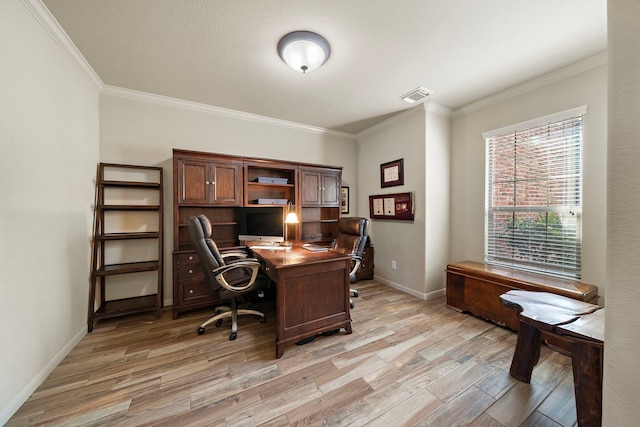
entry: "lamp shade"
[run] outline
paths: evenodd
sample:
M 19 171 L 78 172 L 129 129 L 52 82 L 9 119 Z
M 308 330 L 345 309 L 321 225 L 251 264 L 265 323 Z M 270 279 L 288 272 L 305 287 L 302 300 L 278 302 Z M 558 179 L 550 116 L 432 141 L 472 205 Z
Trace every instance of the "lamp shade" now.
M 287 214 L 284 222 L 287 224 L 295 224 L 299 223 L 299 221 L 296 213 L 294 212 L 288 212 Z
M 315 33 L 307 31 L 296 31 L 287 34 L 278 42 L 278 52 L 282 60 L 294 70 L 304 73 L 314 71 L 327 61 L 330 55 L 330 46 L 326 39 Z

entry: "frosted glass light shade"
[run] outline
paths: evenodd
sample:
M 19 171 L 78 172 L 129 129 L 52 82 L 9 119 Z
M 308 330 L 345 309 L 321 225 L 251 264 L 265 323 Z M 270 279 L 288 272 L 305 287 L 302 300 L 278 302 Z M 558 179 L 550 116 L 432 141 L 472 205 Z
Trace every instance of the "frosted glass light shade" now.
M 287 214 L 284 222 L 287 224 L 295 224 L 299 223 L 299 221 L 296 213 L 294 212 L 289 212 Z
M 314 71 L 327 61 L 330 55 L 330 47 L 328 42 L 321 36 L 315 33 L 307 31 L 296 31 L 288 34 L 283 37 L 278 44 L 278 52 L 282 60 L 294 70 L 304 73 Z

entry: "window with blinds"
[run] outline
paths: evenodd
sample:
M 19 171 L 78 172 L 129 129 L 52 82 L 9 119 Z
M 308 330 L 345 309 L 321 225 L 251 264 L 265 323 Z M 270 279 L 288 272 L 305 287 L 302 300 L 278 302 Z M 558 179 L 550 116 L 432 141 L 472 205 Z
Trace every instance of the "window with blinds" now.
M 487 263 L 503 265 L 565 278 L 579 279 L 581 275 L 581 264 L 582 118 L 587 109 L 582 107 L 570 111 L 483 134 L 486 141 L 486 215 L 485 254 Z

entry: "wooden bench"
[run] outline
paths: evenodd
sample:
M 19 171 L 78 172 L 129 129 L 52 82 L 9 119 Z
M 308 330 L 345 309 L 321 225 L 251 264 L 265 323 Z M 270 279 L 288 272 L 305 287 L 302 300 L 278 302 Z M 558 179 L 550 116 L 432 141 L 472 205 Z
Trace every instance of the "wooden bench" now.
M 533 369 L 538 362 L 543 333 L 565 342 L 571 353 L 578 427 L 600 426 L 602 414 L 602 393 L 604 338 L 604 310 L 596 305 L 544 292 L 512 290 L 501 296 L 500 300 L 503 305 L 518 314 L 519 322 L 519 332 L 510 370 L 511 376 L 526 383 L 530 382 Z
M 453 263 L 447 265 L 446 300 L 447 306 L 458 311 L 465 311 L 517 331 L 519 326 L 517 314 L 501 304 L 499 299 L 500 295 L 514 289 L 547 292 L 590 303 L 597 304 L 598 290 L 597 286 L 569 280 L 555 278 L 544 275 L 520 271 L 503 267 L 468 261 Z

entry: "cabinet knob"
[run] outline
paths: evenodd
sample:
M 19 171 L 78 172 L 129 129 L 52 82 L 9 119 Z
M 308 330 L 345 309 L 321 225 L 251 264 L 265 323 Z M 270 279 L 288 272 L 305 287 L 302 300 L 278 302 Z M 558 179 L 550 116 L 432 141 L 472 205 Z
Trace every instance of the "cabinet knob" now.
M 189 291 L 189 294 L 193 294 L 194 292 L 193 288 L 192 290 L 191 288 Z
M 193 272 L 193 270 L 191 269 L 187 272 L 190 274 L 194 273 Z
M 193 260 L 193 256 L 189 256 L 188 258 L 189 260 Z

